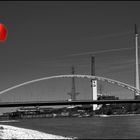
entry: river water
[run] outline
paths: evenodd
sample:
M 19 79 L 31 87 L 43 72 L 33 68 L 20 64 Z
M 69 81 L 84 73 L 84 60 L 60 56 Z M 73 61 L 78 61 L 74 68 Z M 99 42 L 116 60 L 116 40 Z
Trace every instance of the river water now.
M 95 117 L 81 118 L 51 118 L 33 119 L 29 119 L 17 121 L 7 122 L 0 122 L 0 124 L 4 124 L 9 125 L 36 130 L 51 134 L 52 134 L 71 137 L 76 137 L 84 139 L 92 139 L 96 138 L 105 139 L 109 138 L 114 139 L 140 139 L 140 115 L 134 115 L 130 116 L 105 116 L 101 117 L 97 116 Z

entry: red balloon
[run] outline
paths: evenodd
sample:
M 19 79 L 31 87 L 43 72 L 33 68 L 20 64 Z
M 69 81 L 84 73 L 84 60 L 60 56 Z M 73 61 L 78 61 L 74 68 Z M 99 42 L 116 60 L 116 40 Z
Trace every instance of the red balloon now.
M 2 42 L 6 41 L 7 37 L 7 29 L 5 25 L 1 23 L 0 24 L 0 42 Z

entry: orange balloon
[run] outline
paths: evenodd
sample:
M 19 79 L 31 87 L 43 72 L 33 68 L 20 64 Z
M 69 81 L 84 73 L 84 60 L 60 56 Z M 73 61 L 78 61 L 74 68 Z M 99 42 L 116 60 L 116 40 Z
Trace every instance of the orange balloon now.
M 2 42 L 6 41 L 7 37 L 7 32 L 8 34 L 6 26 L 4 24 L 0 23 L 0 42 Z

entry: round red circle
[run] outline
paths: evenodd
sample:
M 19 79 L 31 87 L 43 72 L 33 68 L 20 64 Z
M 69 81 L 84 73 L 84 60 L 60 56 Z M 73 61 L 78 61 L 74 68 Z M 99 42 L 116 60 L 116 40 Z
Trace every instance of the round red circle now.
M 0 24 L 0 42 L 2 42 L 6 41 L 7 37 L 7 29 L 5 25 L 1 23 Z

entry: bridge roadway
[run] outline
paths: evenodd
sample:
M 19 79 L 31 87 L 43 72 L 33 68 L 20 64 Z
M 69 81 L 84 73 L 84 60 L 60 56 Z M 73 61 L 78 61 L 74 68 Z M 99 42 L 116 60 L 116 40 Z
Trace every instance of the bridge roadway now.
M 20 102 L 0 102 L 0 108 L 5 107 L 18 107 L 23 106 L 21 107 L 26 106 L 49 106 L 64 105 L 78 105 L 93 104 L 112 104 L 116 103 L 114 104 L 127 103 L 140 103 L 140 100 L 128 99 L 127 100 L 125 99 L 121 100 L 85 100 L 69 101 L 36 101 Z

